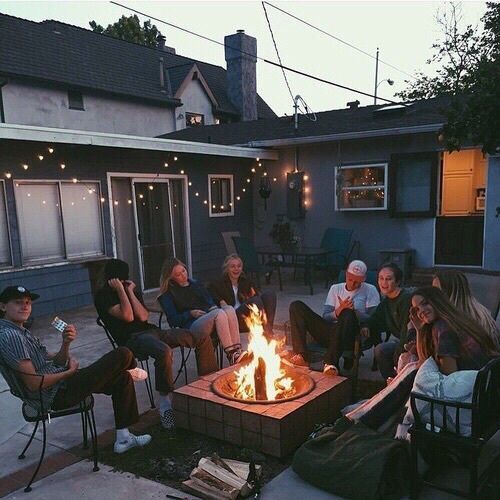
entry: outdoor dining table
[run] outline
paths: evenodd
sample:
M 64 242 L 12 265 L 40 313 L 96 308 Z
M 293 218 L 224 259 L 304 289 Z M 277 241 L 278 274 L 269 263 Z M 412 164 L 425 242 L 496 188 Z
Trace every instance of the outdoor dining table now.
M 261 256 L 263 265 L 268 258 L 278 260 L 278 265 L 285 267 L 295 267 L 299 265 L 304 268 L 304 284 L 309 286 L 311 296 L 314 294 L 313 286 L 315 266 L 320 263 L 326 261 L 326 256 L 332 251 L 319 247 L 302 247 L 302 246 L 286 248 L 282 248 L 278 246 L 266 246 L 264 247 L 257 247 L 257 254 Z

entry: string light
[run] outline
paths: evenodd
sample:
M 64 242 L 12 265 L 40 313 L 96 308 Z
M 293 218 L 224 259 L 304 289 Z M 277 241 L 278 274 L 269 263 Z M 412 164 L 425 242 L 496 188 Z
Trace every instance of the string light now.
M 149 186 L 148 184 L 148 189 L 152 191 L 154 188 L 154 187 L 151 183 Z
M 116 206 L 118 205 L 118 201 L 115 200 L 114 203 L 115 207 Z
M 198 191 L 197 193 L 196 191 L 195 196 L 198 197 L 199 195 Z
M 202 202 L 206 205 L 209 203 L 207 202 L 209 201 L 205 200 Z
M 164 165 L 164 167 L 168 167 L 169 166 L 168 162 L 165 162 Z
M 13 176 L 12 175 L 10 172 L 6 172 L 5 175 L 6 178 L 9 179 Z
M 236 197 L 237 201 L 240 201 L 241 197 L 239 196 Z
M 95 191 L 91 188 L 89 188 L 88 191 L 89 194 L 91 194 Z
M 188 186 L 192 186 L 192 182 L 190 180 L 188 183 Z
M 303 179 L 306 181 L 310 178 L 309 177 L 308 175 L 304 175 Z
M 243 187 L 242 192 L 246 192 L 246 189 L 244 188 Z
M 77 183 L 78 181 L 78 179 L 77 178 L 73 178 L 72 181 L 73 183 Z
M 251 181 L 248 177 L 246 180 L 247 183 L 250 183 Z
M 101 203 L 104 203 L 105 202 L 105 198 L 103 197 L 100 198 Z
M 139 198 L 142 199 L 144 198 L 144 195 L 143 194 L 139 194 Z
M 255 167 L 254 169 L 253 167 L 251 170 L 252 173 L 255 173 L 256 171 Z
M 61 163 L 60 166 L 60 168 L 64 170 L 66 167 L 67 166 L 63 163 Z
M 29 166 L 27 164 L 23 164 L 22 167 L 24 170 L 28 170 Z
M 174 156 L 173 160 L 176 161 L 178 160 L 178 157 L 176 156 Z
M 50 147 L 49 146 L 48 151 L 51 155 L 54 151 L 54 149 Z
M 259 162 L 258 166 L 261 167 L 262 167 L 262 163 Z
M 44 158 L 44 156 L 40 154 L 39 153 L 38 158 L 41 162 Z
M 42 203 L 43 204 L 45 205 L 46 204 L 46 200 L 43 200 Z
M 277 178 L 275 177 L 273 177 L 273 182 L 276 182 L 277 180 Z
M 180 170 L 180 174 L 183 175 L 184 175 L 185 171 L 184 173 L 184 170 Z
M 268 174 L 266 170 L 263 174 L 263 176 L 267 176 Z
M 258 158 L 257 156 L 256 161 L 259 162 L 260 160 L 259 156 Z

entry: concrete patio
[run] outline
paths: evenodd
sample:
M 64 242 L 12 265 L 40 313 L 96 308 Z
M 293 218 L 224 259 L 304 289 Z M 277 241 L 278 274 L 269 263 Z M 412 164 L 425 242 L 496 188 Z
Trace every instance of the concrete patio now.
M 158 483 L 126 473 L 117 472 L 102 464 L 99 473 L 92 473 L 91 463 L 83 459 L 80 451 L 81 443 L 81 425 L 79 416 L 75 415 L 53 420 L 48 427 L 48 440 L 46 456 L 32 494 L 38 499 L 58 499 L 73 494 L 85 499 L 120 498 L 126 495 L 130 498 L 164 498 L 168 493 L 182 498 L 194 498 Z M 23 461 L 17 459 L 32 430 L 31 424 L 25 424 L 20 411 L 20 402 L 10 394 L 4 379 L 0 377 L 0 495 L 11 499 L 24 497 L 23 489 L 38 458 L 41 447 L 40 431 Z M 80 366 L 86 366 L 111 349 L 102 329 L 96 323 L 96 310 L 92 306 L 64 312 L 61 316 L 64 320 L 77 326 L 79 336 L 72 346 L 72 353 L 80 362 Z M 260 498 L 271 500 L 283 498 L 289 500 L 307 498 L 325 499 L 333 497 L 301 481 L 291 469 L 287 469 L 264 487 Z M 317 311 L 321 311 L 326 294 L 322 283 L 316 283 L 314 296 L 308 295 L 308 288 L 298 282 L 287 282 L 285 290 L 278 293 L 278 306 L 275 324 L 275 331 L 283 330 L 283 325 L 288 319 L 288 306 L 292 300 L 302 300 Z M 113 416 L 110 397 L 96 396 L 96 420 L 101 445 L 112 442 Z M 49 325 L 53 316 L 36 318 L 32 330 L 52 350 L 59 348 L 60 334 Z M 145 413 L 138 431 L 157 420 L 156 410 L 151 410 L 144 383 L 137 383 L 136 388 L 140 412 Z M 360 379 L 380 380 L 378 373 L 370 370 L 372 359 L 370 349 L 360 361 Z M 188 361 L 188 376 L 191 381 L 197 376 L 193 355 Z M 421 498 L 456 498 L 448 495 L 426 490 Z M 155 297 L 150 293 L 146 298 L 147 305 L 154 307 Z M 180 351 L 175 350 L 175 367 L 180 365 Z M 157 322 L 159 313 L 153 312 L 150 318 L 150 322 Z M 183 377 L 179 377 L 178 386 L 184 383 Z M 246 344 L 246 335 L 242 340 Z M 495 440 L 500 446 L 500 439 Z

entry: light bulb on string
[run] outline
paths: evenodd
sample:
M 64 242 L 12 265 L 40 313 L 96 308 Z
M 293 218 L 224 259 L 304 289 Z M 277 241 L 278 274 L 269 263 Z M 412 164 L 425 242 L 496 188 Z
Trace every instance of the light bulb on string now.
M 202 202 L 206 205 L 209 203 L 207 202 L 209 201 L 205 200 Z
M 196 191 L 195 196 L 198 197 L 199 195 L 198 191 L 197 193 Z
M 148 184 L 148 189 L 152 191 L 154 188 L 154 187 L 151 183 L 149 186 Z
M 276 182 L 277 180 L 277 178 L 275 177 L 273 177 L 273 182 Z
M 243 187 L 242 192 L 246 192 L 246 189 L 244 188 Z
M 185 171 L 184 173 L 184 170 L 180 170 L 180 174 L 183 175 L 184 175 Z
M 104 203 L 105 202 L 105 198 L 103 197 L 100 198 L 101 203 Z
M 116 207 L 119 203 L 116 199 L 113 203 Z
M 60 166 L 60 168 L 64 170 L 66 167 L 67 166 L 63 163 L 61 163 Z
M 28 170 L 29 166 L 28 164 L 23 164 L 22 167 L 24 170 Z
M 260 160 L 259 156 L 258 158 L 257 156 L 256 161 L 259 162 Z
M 50 148 L 49 146 L 48 151 L 51 155 L 54 151 L 55 150 L 51 147 Z
M 251 170 L 252 173 L 255 173 L 256 171 L 255 167 L 254 169 L 253 167 Z
M 169 166 L 168 162 L 165 162 L 164 165 L 164 167 L 168 167 Z
M 41 162 L 44 158 L 44 156 L 40 154 L 39 153 L 38 158 Z
M 190 180 L 188 183 L 188 186 L 192 186 L 192 182 Z
M 248 177 L 246 180 L 247 183 L 250 183 L 251 181 Z
M 77 178 L 73 178 L 72 181 L 73 183 L 77 183 L 78 181 L 78 179 Z
M 8 180 L 9 179 L 12 177 L 12 174 L 9 172 L 5 172 L 5 176 Z
M 238 196 L 236 197 L 237 201 L 240 201 L 242 199 L 240 198 L 242 197 Z
M 178 157 L 176 156 L 174 156 L 173 160 L 176 161 L 178 161 Z
M 130 199 L 128 199 L 127 202 L 128 204 L 132 204 L 132 200 Z

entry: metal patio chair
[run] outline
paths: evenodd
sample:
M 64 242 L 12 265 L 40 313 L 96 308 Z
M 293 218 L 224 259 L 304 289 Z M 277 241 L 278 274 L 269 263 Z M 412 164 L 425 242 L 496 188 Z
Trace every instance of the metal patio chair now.
M 42 423 L 42 450 L 36 468 L 23 492 L 32 492 L 32 485 L 39 471 L 45 455 L 47 440 L 47 420 L 50 424 L 51 419 L 74 414 L 80 414 L 82 426 L 83 440 L 83 448 L 88 449 L 88 431 L 90 431 L 93 455 L 93 472 L 99 471 L 98 460 L 97 431 L 93 409 L 94 405 L 94 399 L 92 395 L 85 398 L 77 405 L 59 410 L 55 410 L 45 407 L 42 398 L 42 388 L 44 375 L 38 375 L 28 374 L 14 369 L 7 365 L 0 355 L 0 372 L 6 380 L 11 393 L 22 401 L 22 413 L 26 422 L 34 423 L 34 429 L 25 447 L 18 456 L 20 460 L 25 458 L 25 454 L 32 443 L 40 423 Z M 38 392 L 35 396 L 27 390 L 18 375 L 23 375 L 41 377 Z

